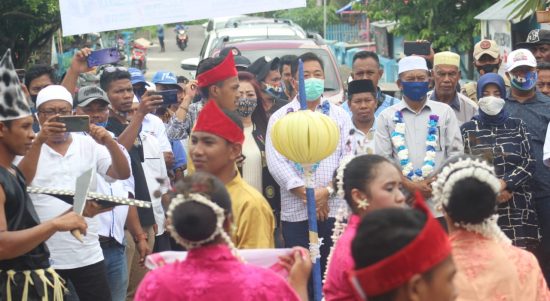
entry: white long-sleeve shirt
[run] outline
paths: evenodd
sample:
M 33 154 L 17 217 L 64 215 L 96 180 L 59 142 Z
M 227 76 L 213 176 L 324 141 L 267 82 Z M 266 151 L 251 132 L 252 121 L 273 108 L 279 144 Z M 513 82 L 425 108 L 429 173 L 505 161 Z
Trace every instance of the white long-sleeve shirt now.
M 274 178 L 280 186 L 281 192 L 281 221 L 296 222 L 307 220 L 307 208 L 306 203 L 290 192 L 291 189 L 304 186 L 304 179 L 302 174 L 297 168 L 295 163 L 290 161 L 278 152 L 274 147 L 271 140 L 271 130 L 276 121 L 283 117 L 290 112 L 297 112 L 300 108 L 299 100 L 295 99 L 278 110 L 272 115 L 269 121 L 266 138 L 266 151 L 267 163 L 269 170 Z M 327 187 L 332 180 L 334 171 L 338 168 L 340 161 L 344 155 L 345 147 L 352 124 L 350 116 L 341 107 L 336 105 L 325 99 L 321 99 L 321 104 L 317 109 L 318 112 L 322 112 L 321 105 L 330 105 L 328 116 L 336 122 L 340 131 L 340 138 L 337 148 L 333 154 L 320 162 L 315 174 L 315 187 Z M 329 200 L 329 217 L 335 217 L 338 209 L 342 201 L 332 196 Z

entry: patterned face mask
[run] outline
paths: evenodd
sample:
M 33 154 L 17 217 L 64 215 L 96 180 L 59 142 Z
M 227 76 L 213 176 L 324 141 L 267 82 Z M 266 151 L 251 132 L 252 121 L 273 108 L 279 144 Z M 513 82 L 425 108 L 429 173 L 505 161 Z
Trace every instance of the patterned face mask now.
M 251 115 L 255 109 L 257 105 L 257 98 L 241 98 L 237 101 L 237 105 L 236 112 L 242 117 L 247 117 Z

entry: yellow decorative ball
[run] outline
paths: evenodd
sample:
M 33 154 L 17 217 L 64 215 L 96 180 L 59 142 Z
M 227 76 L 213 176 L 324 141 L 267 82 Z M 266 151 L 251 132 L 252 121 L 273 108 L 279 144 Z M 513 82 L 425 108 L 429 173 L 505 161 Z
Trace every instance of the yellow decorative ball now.
M 274 125 L 271 132 L 272 142 L 276 150 L 291 161 L 302 164 L 314 164 L 330 156 L 336 149 L 340 137 L 339 128 L 333 120 L 327 116 L 321 113 L 308 110 L 302 110 L 290 113 L 277 121 Z

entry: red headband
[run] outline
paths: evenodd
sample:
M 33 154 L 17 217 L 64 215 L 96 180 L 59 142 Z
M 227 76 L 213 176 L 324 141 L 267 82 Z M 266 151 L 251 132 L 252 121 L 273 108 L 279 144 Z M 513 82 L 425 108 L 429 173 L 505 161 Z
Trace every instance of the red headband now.
M 218 65 L 211 69 L 197 76 L 198 84 L 199 88 L 207 87 L 215 83 L 228 79 L 228 78 L 237 76 L 237 70 L 235 66 L 234 57 L 232 52 L 230 51 L 223 61 Z
M 198 116 L 194 131 L 199 132 L 207 132 L 221 137 L 229 141 L 229 142 L 243 144 L 244 140 L 244 134 L 242 129 L 221 110 L 213 100 L 209 100 L 200 112 Z
M 372 265 L 350 273 L 350 281 L 358 297 L 366 300 L 368 296 L 377 296 L 388 292 L 399 287 L 408 281 L 413 275 L 424 273 L 447 258 L 451 253 L 451 246 L 447 235 L 439 223 L 432 215 L 420 193 L 416 192 L 416 199 L 415 208 L 419 209 L 427 215 L 427 220 L 425 226 L 415 239 L 405 247 L 394 254 Z

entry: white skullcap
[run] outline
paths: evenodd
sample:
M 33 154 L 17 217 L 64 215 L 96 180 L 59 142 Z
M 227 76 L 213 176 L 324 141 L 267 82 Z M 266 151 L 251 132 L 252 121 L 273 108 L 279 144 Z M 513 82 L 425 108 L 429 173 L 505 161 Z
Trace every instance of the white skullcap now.
M 403 74 L 401 73 L 409 71 L 414 70 L 423 70 L 428 71 L 426 60 L 422 57 L 418 56 L 407 56 L 400 60 L 398 64 L 398 74 Z
M 36 103 L 36 108 L 38 108 L 44 103 L 48 101 L 55 100 L 63 100 L 67 102 L 73 107 L 73 98 L 70 92 L 64 87 L 60 85 L 51 85 L 44 88 L 38 93 Z

